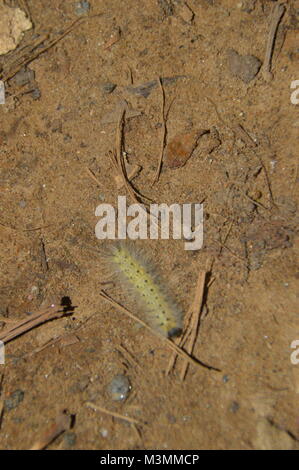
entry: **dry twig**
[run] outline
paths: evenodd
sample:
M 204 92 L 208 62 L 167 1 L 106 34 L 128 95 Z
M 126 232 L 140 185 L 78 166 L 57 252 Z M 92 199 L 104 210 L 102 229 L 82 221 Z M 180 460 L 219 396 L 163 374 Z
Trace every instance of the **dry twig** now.
M 266 48 L 264 61 L 262 69 L 262 74 L 264 79 L 268 82 L 273 79 L 273 75 L 271 71 L 272 56 L 273 54 L 275 39 L 278 27 L 278 26 L 285 11 L 285 4 L 276 4 L 273 8 L 271 15 L 270 26 Z
M 106 293 L 102 289 L 100 292 L 100 296 L 124 313 L 128 316 L 135 321 L 139 323 L 147 329 L 157 337 L 163 340 L 169 348 L 176 352 L 180 356 L 188 361 L 189 363 L 201 368 L 203 367 L 207 369 L 212 370 L 218 371 L 220 370 L 212 366 L 206 364 L 199 360 L 197 360 L 192 357 L 171 340 L 159 334 L 154 330 L 147 324 L 137 317 L 127 309 L 113 299 Z
M 86 402 L 85 405 L 90 408 L 92 408 L 97 411 L 99 411 L 114 417 L 120 419 L 124 420 L 132 424 L 139 425 L 141 425 L 142 424 L 135 419 L 120 414 L 116 412 L 110 411 L 93 403 L 89 402 Z
M 162 78 L 158 77 L 158 81 L 161 92 L 161 112 L 162 128 L 162 132 L 161 147 L 159 161 L 156 173 L 154 179 L 153 184 L 159 180 L 159 178 L 161 171 L 163 160 L 164 150 L 165 146 L 165 142 L 167 129 L 166 130 L 165 111 L 165 94 L 161 79 Z
M 198 277 L 194 301 L 192 307 L 192 313 L 189 330 L 190 332 L 189 340 L 186 345 L 186 351 L 192 356 L 194 347 L 198 332 L 201 311 L 202 309 L 203 298 L 205 283 L 206 276 L 206 272 L 200 270 Z M 189 364 L 185 359 L 184 361 L 182 369 L 180 376 L 181 380 L 183 381 L 186 375 Z
M 57 37 L 54 34 L 50 35 L 43 35 L 37 38 L 30 43 L 23 46 L 16 50 L 13 54 L 9 55 L 6 61 L 3 65 L 3 71 L 0 76 L 1 80 L 6 81 L 14 76 L 23 66 L 27 65 L 43 53 L 50 49 L 60 41 L 67 35 L 77 26 L 83 22 L 86 18 L 80 18 L 75 21 L 68 27 Z
M 24 319 L 11 324 L 0 332 L 0 340 L 4 343 L 8 342 L 19 336 L 35 327 L 50 320 L 61 317 L 67 313 L 65 308 L 61 308 L 56 304 L 52 304 L 49 306 L 41 309 L 37 312 Z
M 132 186 L 128 177 L 125 163 L 123 153 L 123 131 L 125 112 L 125 107 L 122 107 L 121 109 L 116 131 L 116 152 L 112 156 L 112 161 L 114 165 L 117 169 L 123 181 L 124 185 L 132 199 L 136 203 L 142 202 L 142 198 L 146 198 L 140 194 Z
M 18 2 L 20 9 L 22 9 L 26 14 L 29 19 L 31 17 L 28 5 L 27 6 L 27 1 L 25 0 L 18 0 Z
M 32 446 L 30 450 L 40 450 L 44 449 L 66 430 L 70 429 L 71 425 L 72 417 L 65 412 L 62 412 L 56 419 L 54 424 L 46 431 L 39 441 L 38 441 Z
M 87 174 L 93 179 L 100 188 L 102 188 L 102 186 L 100 182 L 97 178 L 94 173 L 90 168 L 86 167 Z
M 4 379 L 4 374 L 2 374 L 0 380 L 0 431 L 1 429 L 3 419 L 4 411 L 4 400 L 2 398 L 3 383 Z
M 186 351 L 191 355 L 192 355 L 194 347 L 198 332 L 201 310 L 202 312 L 202 306 L 204 290 L 205 286 L 206 272 L 201 270 L 198 275 L 197 285 L 196 286 L 194 299 L 187 314 L 186 319 L 186 328 L 184 334 L 177 340 L 177 344 L 181 347 L 185 347 Z M 180 375 L 181 380 L 183 381 L 186 375 L 189 363 L 184 358 L 182 369 Z M 171 357 L 166 373 L 168 375 L 174 366 L 177 358 L 177 354 L 176 353 Z
M 75 28 L 88 20 L 102 16 L 102 13 L 93 15 L 83 18 L 79 18 L 73 22 L 63 31 L 57 37 L 57 33 L 44 34 L 36 36 L 38 32 L 34 30 L 31 37 L 29 39 L 24 45 L 20 45 L 16 50 L 6 55 L 3 63 L 0 59 L 0 80 L 6 81 L 13 77 L 22 67 L 27 65 L 42 54 L 54 46 L 66 36 Z M 25 1 L 26 0 L 22 0 L 23 8 L 30 18 L 30 13 Z

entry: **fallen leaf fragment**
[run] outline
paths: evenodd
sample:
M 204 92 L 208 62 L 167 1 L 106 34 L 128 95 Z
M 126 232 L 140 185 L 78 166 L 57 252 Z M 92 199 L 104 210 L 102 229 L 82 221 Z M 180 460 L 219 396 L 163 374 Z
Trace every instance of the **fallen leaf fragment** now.
M 191 156 L 193 152 L 196 147 L 201 136 L 210 132 L 209 130 L 200 129 L 189 133 L 178 134 L 171 140 L 169 142 L 166 147 L 165 154 L 164 163 L 165 167 L 174 169 L 178 168 L 183 167 Z

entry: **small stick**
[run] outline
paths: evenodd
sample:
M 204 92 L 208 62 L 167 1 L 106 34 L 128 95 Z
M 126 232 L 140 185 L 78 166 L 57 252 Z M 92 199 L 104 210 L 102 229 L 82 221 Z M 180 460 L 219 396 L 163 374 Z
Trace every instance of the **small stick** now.
M 26 357 L 30 357 L 40 352 L 41 352 L 49 347 L 53 346 L 57 344 L 59 348 L 59 343 L 61 343 L 61 347 L 62 347 L 74 344 L 80 341 L 78 337 L 76 335 L 72 334 L 65 334 L 67 335 L 60 336 L 57 338 L 52 339 L 40 347 L 22 356 L 23 358 Z
M 2 424 L 4 413 L 4 400 L 1 398 L 3 389 L 4 374 L 2 374 L 0 380 L 0 432 L 1 430 Z
M 185 330 L 182 337 L 174 339 L 175 343 L 182 347 L 184 346 L 189 336 L 190 332 L 189 327 L 192 317 L 192 312 L 194 308 L 194 299 L 191 305 L 185 315 L 185 319 L 184 324 Z M 165 373 L 166 376 L 170 374 L 171 370 L 174 368 L 176 360 L 177 360 L 177 355 L 174 351 L 169 361 L 169 363 Z
M 247 267 L 246 259 L 240 256 L 234 252 L 228 247 L 223 243 L 220 241 L 216 239 L 214 239 L 215 242 L 219 244 L 222 248 L 224 248 L 230 252 L 234 257 L 240 261 L 241 261 L 246 264 Z
M 27 2 L 26 0 L 19 0 L 19 2 L 18 2 L 21 9 L 24 10 L 28 18 L 30 18 L 30 12 L 28 7 Z
M 135 424 L 132 424 L 132 428 L 134 429 L 136 436 L 141 443 L 144 449 L 144 445 L 141 432 Z
M 174 350 L 176 353 L 184 358 L 190 363 L 199 367 L 203 367 L 208 369 L 213 370 L 219 371 L 219 369 L 208 365 L 199 360 L 196 360 L 187 353 L 173 342 L 170 340 L 157 333 L 147 324 L 133 314 L 127 309 L 118 303 L 102 290 L 100 292 L 100 296 L 109 302 L 115 307 L 123 312 L 132 319 L 140 324 L 157 336 L 161 339 L 163 339 L 170 349 Z
M 251 202 L 255 205 L 261 208 L 262 209 L 266 210 L 270 210 L 270 209 L 257 201 L 253 199 L 249 196 L 236 185 L 238 184 L 235 184 L 236 189 L 245 197 Z
M 96 183 L 101 189 L 102 187 L 102 185 L 98 179 L 95 175 L 93 171 L 90 168 L 86 167 L 86 170 L 88 174 Z
M 0 429 L 1 431 L 2 424 L 4 413 L 4 402 L 1 398 L 0 401 Z
M 272 58 L 274 47 L 275 39 L 279 23 L 285 11 L 285 4 L 276 4 L 273 9 L 270 22 L 270 26 L 266 48 L 264 63 L 262 69 L 262 73 L 264 80 L 268 82 L 273 79 L 273 75 L 271 71 L 271 66 Z
M 186 315 L 187 316 L 186 323 L 186 329 L 183 335 L 177 342 L 177 343 L 181 348 L 187 343 L 186 351 L 190 354 L 194 351 L 193 350 L 198 330 L 200 314 L 202 307 L 202 303 L 205 283 L 206 275 L 206 271 L 199 271 L 198 278 L 194 298 L 192 303 Z M 168 367 L 166 371 L 166 375 L 168 375 L 174 366 L 175 362 L 177 358 L 177 354 L 175 352 L 170 359 Z M 188 362 L 184 361 L 183 368 L 180 375 L 182 381 L 184 380 L 187 370 L 188 366 Z
M 299 165 L 297 160 L 297 163 L 295 165 L 295 175 L 294 180 L 292 186 L 292 192 L 294 192 L 294 188 L 295 189 L 298 176 L 298 169 Z
M 40 246 L 41 262 L 41 266 L 43 270 L 44 273 L 48 271 L 49 268 L 46 254 L 45 243 L 43 239 L 44 238 L 40 238 Z
M 141 202 L 142 198 L 147 201 L 153 202 L 145 196 L 140 194 L 131 184 L 129 177 L 128 177 L 124 158 L 122 150 L 123 133 L 123 129 L 125 113 L 125 107 L 123 107 L 120 112 L 119 120 L 118 120 L 116 132 L 116 151 L 109 154 L 113 165 L 119 172 L 120 176 L 123 181 L 124 185 L 128 192 L 131 197 L 135 203 L 140 204 L 140 208 L 148 214 L 149 212 L 148 205 L 144 208 Z M 156 215 L 157 221 L 153 220 L 153 221 L 159 228 L 159 221 Z
M 135 419 L 120 414 L 116 412 L 110 411 L 91 402 L 87 402 L 84 404 L 88 407 L 92 408 L 96 411 L 99 411 L 114 417 L 117 418 L 121 419 L 136 425 L 140 425 L 142 424 Z
M 13 325 L 8 327 L 1 331 L 0 336 L 0 340 L 5 343 L 9 342 L 16 337 L 47 321 L 63 316 L 66 312 L 62 306 L 60 310 L 57 305 L 53 304 L 48 307 L 40 310 L 36 313 L 22 320 L 17 322 Z
M 243 127 L 243 126 L 239 124 L 238 123 L 234 129 L 233 129 L 244 142 L 250 147 L 256 147 L 257 145 L 257 144 L 251 137 Z
M 128 177 L 122 150 L 123 135 L 123 131 L 125 112 L 125 107 L 122 107 L 117 125 L 116 134 L 116 152 L 113 157 L 115 161 L 116 166 L 118 169 L 123 180 L 125 186 L 134 202 L 136 203 L 140 203 L 140 198 L 141 200 L 143 196 L 146 199 L 145 197 L 138 193 L 138 191 L 134 189 L 129 180 Z
M 110 37 L 110 38 L 105 44 L 103 47 L 104 51 L 105 50 L 109 48 L 113 45 L 120 40 L 121 36 L 121 31 L 119 27 L 118 27 Z
M 161 171 L 163 160 L 166 136 L 166 132 L 165 111 L 165 94 L 161 79 L 162 78 L 158 77 L 158 82 L 161 92 L 161 103 L 162 101 L 161 110 L 161 116 L 163 129 L 162 133 L 161 146 L 159 161 L 156 173 L 154 179 L 153 184 L 157 182 L 159 178 Z
M 142 168 L 141 166 L 134 164 L 130 164 L 127 159 L 126 157 L 125 159 L 125 163 L 127 170 L 127 177 L 129 181 L 130 181 L 136 177 L 140 172 Z M 120 175 L 116 175 L 115 178 L 116 186 L 118 190 L 122 188 L 124 184 L 122 177 Z
M 221 241 L 224 245 L 225 244 L 230 234 L 231 230 L 233 226 L 233 221 L 231 221 L 229 225 L 228 229 L 223 240 Z M 222 252 L 222 246 L 219 250 L 219 252 L 218 256 L 220 256 Z M 224 223 L 225 223 L 224 221 L 223 225 L 224 227 Z
M 196 288 L 194 302 L 192 308 L 193 312 L 192 319 L 190 327 L 190 339 L 186 347 L 187 352 L 192 355 L 197 336 L 202 308 L 203 299 L 204 291 L 206 276 L 206 271 L 200 271 L 198 275 L 197 285 Z M 180 376 L 181 380 L 183 381 L 186 375 L 189 364 L 185 360 L 184 362 Z
M 30 450 L 40 450 L 44 449 L 55 439 L 60 435 L 71 427 L 71 417 L 64 412 L 57 417 L 55 422 L 50 428 L 50 429 L 45 432 L 41 439 L 32 446 Z
M 271 186 L 270 178 L 269 178 L 267 170 L 265 165 L 261 157 L 257 154 L 257 157 L 261 166 L 262 166 L 265 177 L 266 182 L 268 189 L 269 196 L 271 203 L 275 205 L 274 199 Z
M 117 349 L 122 356 L 127 360 L 130 365 L 131 365 L 131 362 L 134 365 L 135 369 L 139 369 L 140 372 L 144 372 L 143 371 L 141 367 L 130 352 L 121 344 L 117 347 Z
M 5 70 L 2 79 L 4 81 L 6 81 L 17 73 L 17 72 L 21 67 L 26 65 L 31 62 L 36 58 L 51 48 L 64 38 L 67 35 L 76 27 L 81 24 L 82 24 L 85 19 L 80 18 L 76 20 L 60 34 L 58 38 L 57 37 L 49 40 L 48 44 L 42 47 L 42 42 L 49 37 L 47 36 L 42 37 L 42 41 L 38 41 L 41 47 L 36 47 L 36 50 L 32 52 L 32 56 L 27 56 L 21 57 L 19 62 L 13 69 L 13 63 L 11 70 L 8 70 L 5 74 Z

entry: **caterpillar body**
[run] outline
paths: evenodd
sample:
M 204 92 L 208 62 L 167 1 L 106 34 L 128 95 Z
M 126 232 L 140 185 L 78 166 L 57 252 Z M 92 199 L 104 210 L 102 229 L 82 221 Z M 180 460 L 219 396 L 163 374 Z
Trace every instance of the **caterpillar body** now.
M 130 287 L 133 294 L 141 308 L 146 321 L 154 330 L 167 337 L 171 337 L 178 336 L 182 330 L 183 318 L 182 311 L 176 303 L 169 296 L 161 285 L 160 281 L 143 257 L 139 254 L 132 247 L 123 243 L 114 247 L 111 251 L 110 258 L 114 266 L 116 272 L 120 274 L 122 278 L 126 280 Z

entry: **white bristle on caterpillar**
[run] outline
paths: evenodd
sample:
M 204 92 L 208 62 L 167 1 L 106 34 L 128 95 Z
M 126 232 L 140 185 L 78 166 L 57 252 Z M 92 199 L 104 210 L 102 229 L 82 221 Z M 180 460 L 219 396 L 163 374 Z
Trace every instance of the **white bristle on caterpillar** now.
M 109 258 L 113 265 L 114 271 L 124 279 L 129 286 L 132 293 L 140 306 L 146 322 L 154 329 L 164 336 L 169 337 L 177 336 L 182 332 L 183 318 L 182 310 L 178 307 L 174 301 L 169 298 L 164 289 L 148 264 L 131 246 L 121 243 L 114 247 L 111 251 Z

